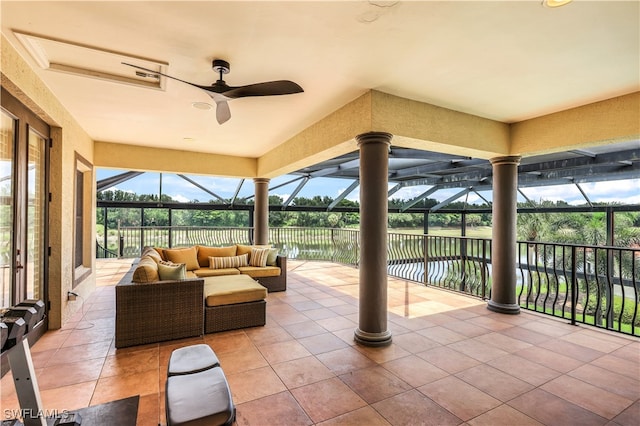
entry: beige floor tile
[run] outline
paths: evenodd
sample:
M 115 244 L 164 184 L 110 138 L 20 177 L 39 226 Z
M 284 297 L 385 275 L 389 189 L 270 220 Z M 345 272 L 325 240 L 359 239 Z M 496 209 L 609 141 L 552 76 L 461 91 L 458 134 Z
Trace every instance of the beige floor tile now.
M 286 387 L 270 366 L 235 373 L 226 373 L 227 378 L 232 394 L 234 402 L 238 404 L 254 400 L 286 391 Z
M 453 376 L 449 376 L 440 380 L 433 382 L 418 388 L 419 391 L 438 404 L 462 420 L 466 421 L 485 413 L 501 405 L 500 401 L 492 397 L 473 386 Z
M 363 407 L 368 404 L 338 378 L 333 378 L 291 390 L 293 395 L 315 424 L 355 410 Z
M 262 398 L 237 405 L 236 424 L 240 426 L 259 425 L 281 426 L 294 425 L 298 425 L 303 426 L 312 424 L 312 421 L 289 392 L 283 392 L 268 396 Z
M 463 371 L 454 375 L 491 396 L 504 402 L 508 401 L 528 391 L 532 390 L 534 386 L 510 375 L 485 364 L 484 364 Z
M 564 375 L 545 384 L 540 389 L 544 390 L 599 415 L 604 418 L 611 419 L 630 406 L 634 401 L 589 384 L 575 378 Z
M 379 366 L 375 366 L 369 368 L 357 370 L 344 374 L 338 377 L 353 390 L 363 399 L 370 404 L 410 390 L 411 386 L 389 371 Z
M 389 426 L 390 424 L 374 409 L 369 406 L 367 406 L 333 418 L 323 422 L 317 423 L 318 426 L 357 426 L 361 425 L 374 426 Z
M 290 389 L 306 385 L 330 378 L 334 377 L 334 373 L 316 358 L 311 356 L 271 365 L 273 369 L 285 385 Z
M 413 355 L 382 363 L 382 367 L 388 370 L 401 379 L 413 387 L 418 387 L 423 385 L 440 379 L 449 375 L 449 373 L 439 368 L 417 356 Z
M 463 421 L 445 409 L 431 400 L 423 394 L 415 390 L 411 390 L 404 393 L 399 394 L 376 403 L 372 405 L 387 421 L 393 425 L 416 425 L 435 426 L 458 425 Z
M 95 405 L 137 395 L 141 396 L 158 394 L 159 390 L 159 372 L 156 370 L 149 370 L 144 372 L 123 376 L 118 376 L 104 377 L 99 379 L 97 384 L 91 401 L 91 405 Z
M 500 405 L 500 406 L 476 417 L 466 422 L 471 426 L 512 426 L 516 425 L 521 426 L 541 426 L 541 423 L 507 405 Z

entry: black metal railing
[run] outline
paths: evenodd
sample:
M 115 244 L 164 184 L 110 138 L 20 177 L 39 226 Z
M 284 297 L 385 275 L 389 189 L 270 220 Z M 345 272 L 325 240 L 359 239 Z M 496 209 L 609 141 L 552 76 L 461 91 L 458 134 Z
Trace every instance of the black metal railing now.
M 518 303 L 522 308 L 595 326 L 633 335 L 640 335 L 640 249 L 628 248 L 529 242 L 518 242 L 518 258 L 516 284 Z M 485 299 L 491 298 L 492 269 L 491 239 L 388 233 L 388 275 Z M 358 267 L 360 252 L 360 231 L 352 229 L 289 227 L 270 229 L 269 241 L 290 259 L 329 261 Z M 224 246 L 236 243 L 249 244 L 253 242 L 253 228 L 187 227 L 129 227 L 120 229 L 120 252 L 123 257 L 139 256 L 143 246 L 176 247 L 194 245 Z
M 640 335 L 640 314 L 637 309 L 640 299 L 640 249 L 584 245 L 558 244 L 531 242 L 519 242 L 519 259 L 518 302 L 523 308 L 559 317 L 570 319 L 572 323 L 578 322 L 634 335 Z
M 117 258 L 120 256 L 117 252 L 109 250 L 96 241 L 96 257 L 99 258 Z

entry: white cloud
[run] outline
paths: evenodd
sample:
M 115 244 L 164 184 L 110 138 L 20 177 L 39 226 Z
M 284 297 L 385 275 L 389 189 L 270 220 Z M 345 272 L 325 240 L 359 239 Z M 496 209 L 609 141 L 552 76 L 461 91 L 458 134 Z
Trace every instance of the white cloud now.
M 180 194 L 176 194 L 178 195 L 170 195 L 173 200 L 180 202 L 188 202 L 192 201 L 188 198 Z

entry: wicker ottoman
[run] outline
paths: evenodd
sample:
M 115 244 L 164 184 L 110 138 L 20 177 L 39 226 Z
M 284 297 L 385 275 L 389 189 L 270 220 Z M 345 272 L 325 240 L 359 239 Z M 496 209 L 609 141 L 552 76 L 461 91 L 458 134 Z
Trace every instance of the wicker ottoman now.
M 205 304 L 205 333 L 211 333 L 249 327 L 264 326 L 266 322 L 266 303 L 267 289 L 247 275 L 231 275 L 229 276 L 209 277 L 205 278 L 204 286 Z

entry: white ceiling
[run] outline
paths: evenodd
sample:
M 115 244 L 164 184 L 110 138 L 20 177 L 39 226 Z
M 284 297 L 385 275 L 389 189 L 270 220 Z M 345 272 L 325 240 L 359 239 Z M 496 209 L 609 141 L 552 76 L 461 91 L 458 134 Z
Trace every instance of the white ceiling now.
M 640 2 L 580 1 L 553 10 L 542 6 L 539 1 L 468 2 L 306 1 L 275 2 L 213 1 L 137 2 L 1 1 L 2 31 L 92 138 L 96 140 L 253 157 L 261 155 L 367 91 L 369 88 L 505 122 L 514 122 L 640 90 Z M 204 91 L 172 80 L 166 81 L 166 90 L 144 88 L 41 68 L 17 38 L 15 32 L 35 34 L 39 37 L 117 54 L 108 56 L 109 65 L 89 54 L 56 51 L 53 42 L 40 46 L 51 59 L 57 55 L 90 69 L 135 77 L 134 70 L 119 64 L 122 55 L 167 64 L 164 69 L 167 74 L 205 86 L 218 79 L 211 68 L 211 59 L 220 58 L 231 62 L 231 73 L 224 78 L 232 86 L 282 79 L 292 80 L 304 87 L 304 93 L 285 96 L 235 99 L 230 102 L 232 120 L 219 126 L 214 112 L 192 108 L 192 102 L 212 102 Z

